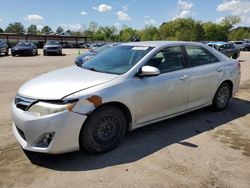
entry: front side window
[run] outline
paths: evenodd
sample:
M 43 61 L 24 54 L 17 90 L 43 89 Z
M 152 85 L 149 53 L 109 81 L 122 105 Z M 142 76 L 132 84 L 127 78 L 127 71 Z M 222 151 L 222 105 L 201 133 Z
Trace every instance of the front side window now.
M 152 47 L 138 46 L 117 46 L 106 50 L 92 59 L 83 64 L 83 68 L 99 72 L 102 72 L 114 74 L 122 74 L 128 71 L 145 56 L 149 52 L 153 49 Z
M 209 51 L 202 47 L 198 46 L 186 46 L 186 49 L 188 57 L 188 62 L 190 67 L 193 67 L 203 65 L 219 62 L 219 60 L 212 54 Z
M 178 46 L 173 46 L 175 47 L 168 47 L 163 49 L 156 54 L 147 64 L 148 65 L 153 66 L 159 69 L 161 73 L 164 73 L 173 71 L 181 69 L 185 68 L 184 67 L 184 57 L 182 52 L 182 48 Z

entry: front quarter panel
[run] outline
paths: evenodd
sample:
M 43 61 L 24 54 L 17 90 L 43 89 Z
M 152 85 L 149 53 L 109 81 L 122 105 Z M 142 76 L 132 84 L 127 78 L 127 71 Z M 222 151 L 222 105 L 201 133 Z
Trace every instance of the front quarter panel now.
M 124 105 L 128 108 L 131 114 L 132 118 L 132 126 L 134 123 L 134 100 L 136 100 L 136 97 L 134 96 L 134 92 L 133 88 L 132 79 L 122 79 L 118 80 L 114 80 L 110 82 L 81 91 L 66 97 L 62 100 L 66 100 L 79 99 L 79 100 L 76 104 L 73 109 L 74 112 L 84 115 L 89 115 L 93 113 L 96 109 L 103 105 L 110 103 L 114 103 L 114 102 L 123 104 Z

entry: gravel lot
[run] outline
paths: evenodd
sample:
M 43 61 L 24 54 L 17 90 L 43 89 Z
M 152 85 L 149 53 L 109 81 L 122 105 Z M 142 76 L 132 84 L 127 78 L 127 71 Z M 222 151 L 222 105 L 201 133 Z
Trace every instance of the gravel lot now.
M 0 187 L 118 187 L 230 187 L 234 188 L 241 187 L 250 187 L 250 52 L 242 52 L 240 57 L 242 74 L 241 89 L 224 112 L 215 113 L 205 109 L 200 110 L 165 121 L 142 128 L 128 134 L 120 146 L 111 152 L 99 155 L 93 155 L 77 152 L 60 155 L 45 155 L 23 151 L 12 134 L 10 108 L 12 100 L 22 83 L 36 76 L 49 71 L 74 64 L 74 59 L 79 51 L 75 49 L 67 49 L 64 56 L 45 56 L 41 55 L 34 57 L 0 57 L 0 183 Z

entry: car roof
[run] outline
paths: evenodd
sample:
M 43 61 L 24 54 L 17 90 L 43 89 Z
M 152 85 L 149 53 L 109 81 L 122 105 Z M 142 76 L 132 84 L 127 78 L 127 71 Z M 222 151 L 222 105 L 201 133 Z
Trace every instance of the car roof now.
M 206 44 L 210 45 L 208 44 L 213 45 L 218 45 L 231 44 L 227 42 L 210 42 Z
M 122 43 L 121 45 L 133 46 L 137 46 L 154 47 L 159 47 L 169 45 L 189 45 L 187 44 L 194 45 L 202 45 L 202 43 L 198 42 L 194 42 L 178 41 L 144 41 L 142 42 L 134 42 Z

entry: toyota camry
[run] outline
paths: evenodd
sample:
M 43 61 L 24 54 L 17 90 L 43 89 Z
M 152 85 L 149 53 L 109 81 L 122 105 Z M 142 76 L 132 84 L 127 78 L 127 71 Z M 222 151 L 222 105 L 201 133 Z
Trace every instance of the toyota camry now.
M 226 108 L 232 96 L 238 91 L 241 73 L 239 61 L 227 57 L 218 51 L 206 45 L 192 42 L 139 42 L 122 44 L 107 50 L 86 62 L 81 66 L 72 66 L 44 74 L 29 81 L 20 87 L 12 105 L 13 131 L 16 138 L 25 150 L 47 153 L 61 153 L 84 149 L 94 153 L 107 152 L 116 147 L 123 139 L 128 131 L 198 109 L 209 106 L 216 111 L 221 111 Z

